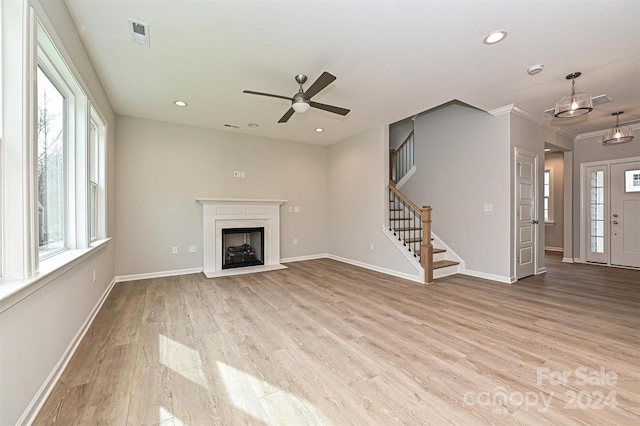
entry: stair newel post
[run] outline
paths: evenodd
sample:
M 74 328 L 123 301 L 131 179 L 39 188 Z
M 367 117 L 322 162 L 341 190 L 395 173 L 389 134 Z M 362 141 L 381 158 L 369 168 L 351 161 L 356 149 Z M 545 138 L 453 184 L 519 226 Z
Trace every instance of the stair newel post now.
M 390 180 L 394 185 L 398 182 L 396 182 L 397 169 L 396 171 L 397 155 L 397 151 L 393 149 L 390 150 L 389 161 L 390 161 L 389 166 Z
M 422 222 L 422 241 L 420 255 L 421 264 L 424 270 L 425 276 L 425 284 L 433 283 L 433 246 L 431 242 L 431 216 L 432 206 L 423 206 L 421 210 Z

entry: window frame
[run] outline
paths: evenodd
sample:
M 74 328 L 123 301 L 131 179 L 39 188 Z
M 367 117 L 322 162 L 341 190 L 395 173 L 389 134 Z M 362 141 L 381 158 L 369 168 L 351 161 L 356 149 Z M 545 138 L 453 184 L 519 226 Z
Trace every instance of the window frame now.
M 544 170 L 543 177 L 543 215 L 545 224 L 555 224 L 554 218 L 553 187 L 553 168 L 551 167 Z M 545 182 L 548 175 L 548 184 Z M 547 191 L 546 190 L 548 187 L 548 195 L 546 195 Z

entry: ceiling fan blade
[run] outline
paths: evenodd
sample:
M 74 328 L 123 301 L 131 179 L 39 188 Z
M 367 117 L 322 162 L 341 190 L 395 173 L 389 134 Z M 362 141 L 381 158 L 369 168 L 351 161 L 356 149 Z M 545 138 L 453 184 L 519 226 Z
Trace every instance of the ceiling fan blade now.
M 310 106 L 316 108 L 324 110 L 344 116 L 348 114 L 351 110 L 329 105 L 319 103 L 312 101 L 310 101 Z
M 336 77 L 329 73 L 325 71 L 304 93 L 308 100 L 309 99 L 318 93 L 335 80 L 336 80 Z
M 244 89 L 243 93 L 257 95 L 271 97 L 289 100 L 289 101 L 293 101 L 294 100 L 290 97 L 283 96 L 279 95 L 265 93 L 253 91 L 245 90 Z
M 291 117 L 294 113 L 295 112 L 293 108 L 290 108 L 282 117 L 278 122 L 279 123 L 286 123 Z

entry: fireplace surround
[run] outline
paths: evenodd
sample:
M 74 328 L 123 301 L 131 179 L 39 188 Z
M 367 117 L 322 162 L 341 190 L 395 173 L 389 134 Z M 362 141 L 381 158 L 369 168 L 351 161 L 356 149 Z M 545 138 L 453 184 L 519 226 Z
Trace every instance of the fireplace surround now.
M 207 278 L 256 272 L 261 272 L 287 268 L 280 264 L 280 206 L 287 200 L 241 199 L 227 199 L 197 198 L 196 202 L 202 206 L 203 240 L 203 272 Z M 223 249 L 222 242 L 223 230 L 248 228 L 263 228 L 263 254 L 262 265 L 244 265 L 240 267 L 223 268 Z

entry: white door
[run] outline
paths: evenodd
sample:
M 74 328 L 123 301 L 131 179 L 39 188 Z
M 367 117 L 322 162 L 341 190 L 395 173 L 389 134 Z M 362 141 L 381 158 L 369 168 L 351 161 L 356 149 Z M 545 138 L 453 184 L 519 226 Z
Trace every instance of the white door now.
M 611 197 L 610 220 L 611 246 L 611 264 L 621 266 L 640 267 L 640 161 L 611 164 Z
M 536 190 L 537 166 L 537 156 L 517 150 L 516 157 L 516 232 L 516 278 L 518 279 L 535 274 L 536 234 L 536 225 L 538 224 L 535 199 Z

